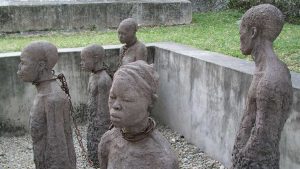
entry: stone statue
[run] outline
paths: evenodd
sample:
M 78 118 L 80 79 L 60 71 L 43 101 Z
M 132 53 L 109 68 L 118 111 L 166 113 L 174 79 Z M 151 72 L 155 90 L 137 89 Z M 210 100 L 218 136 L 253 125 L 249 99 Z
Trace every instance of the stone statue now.
M 156 93 L 158 86 L 158 75 L 154 70 L 152 65 L 148 65 L 145 61 L 138 61 L 121 66 L 115 74 L 109 97 L 110 118 L 114 126 L 114 127 L 103 135 L 100 142 L 98 151 L 100 167 L 102 169 L 151 169 L 178 169 L 178 161 L 168 141 L 162 136 L 160 132 L 155 129 L 155 121 L 149 117 L 149 111 L 157 97 Z
M 279 149 L 280 136 L 291 109 L 293 93 L 290 73 L 286 65 L 278 59 L 273 49 L 273 42 L 281 32 L 284 22 L 283 15 L 279 9 L 272 5 L 268 4 L 262 4 L 251 8 L 243 15 L 240 27 L 240 32 L 241 50 L 243 54 L 247 55 L 251 54 L 255 63 L 255 70 L 252 82 L 249 89 L 247 98 L 246 107 L 235 142 L 233 150 L 233 169 L 279 169 L 279 160 L 280 156 Z
M 123 20 L 120 24 L 118 28 L 118 35 L 119 39 L 122 44 L 126 43 L 125 44 L 120 50 L 120 57 L 119 66 L 122 65 L 139 60 L 143 60 L 147 62 L 147 49 L 145 45 L 139 41 L 137 40 L 136 33 L 138 29 L 138 26 L 134 19 L 130 18 Z
M 52 69 L 59 59 L 57 48 L 52 44 L 48 42 L 33 42 L 23 49 L 20 57 L 21 61 L 19 65 L 18 76 L 25 82 L 31 82 L 37 87 L 37 94 L 30 112 L 30 128 L 33 145 L 34 161 L 37 169 L 76 169 L 76 156 L 73 142 L 71 125 L 70 110 L 70 103 L 66 94 L 57 83 L 55 78 L 52 73 Z
M 81 68 L 89 72 L 91 72 L 88 85 L 88 104 L 87 102 L 88 108 L 88 120 L 87 139 L 87 143 L 88 157 L 93 163 L 94 167 L 99 167 L 98 156 L 98 145 L 102 136 L 108 129 L 110 124 L 108 103 L 109 91 L 112 84 L 112 80 L 106 71 L 103 60 L 105 53 L 104 49 L 98 45 L 90 45 L 83 49 L 81 53 Z

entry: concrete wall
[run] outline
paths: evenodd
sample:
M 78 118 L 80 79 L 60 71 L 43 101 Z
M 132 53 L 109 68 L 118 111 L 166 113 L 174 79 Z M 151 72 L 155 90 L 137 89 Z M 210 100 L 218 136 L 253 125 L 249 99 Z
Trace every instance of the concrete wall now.
M 0 86 L 0 131 L 2 127 L 13 127 L 17 129 L 23 129 L 28 130 L 29 124 L 29 114 L 36 91 L 35 87 L 29 83 L 24 83 L 18 78 L 16 73 L 18 68 L 20 52 L 16 52 L 12 53 L 0 53 L 0 77 L 1 81 Z M 80 52 L 83 48 L 71 48 L 69 49 L 59 49 L 59 54 L 60 58 L 57 64 L 54 68 L 56 74 L 63 73 L 66 77 L 70 90 L 70 92 L 75 110 L 81 110 L 87 101 L 87 93 L 88 73 L 80 70 Z M 115 70 L 119 52 L 120 45 L 113 45 L 109 46 L 104 46 L 106 55 L 105 59 L 105 63 L 110 66 L 110 70 Z M 149 62 L 153 62 L 154 47 L 148 47 Z M 78 113 L 84 113 L 83 111 Z
M 196 145 L 202 150 L 223 163 L 228 167 L 230 166 L 231 151 L 233 146 L 235 137 L 245 106 L 246 97 L 251 80 L 254 67 L 253 63 L 227 56 L 211 52 L 203 51 L 180 45 L 167 43 L 155 44 L 155 57 L 154 64 L 160 76 L 160 82 L 159 97 L 154 110 L 155 117 L 175 130 L 184 135 L 187 140 Z M 280 146 L 281 156 L 280 164 L 282 169 L 300 169 L 300 74 L 292 73 L 292 80 L 294 88 L 294 102 L 291 116 L 287 121 L 283 132 Z
M 159 97 L 152 114 L 160 121 L 185 136 L 188 141 L 194 144 L 214 158 L 229 166 L 230 162 L 231 152 L 235 136 L 245 105 L 245 101 L 252 77 L 252 73 L 254 69 L 253 63 L 220 54 L 195 49 L 181 45 L 170 43 L 154 43 L 148 45 L 149 62 L 154 62 L 155 67 L 160 76 L 160 82 Z M 30 84 L 21 82 L 16 76 L 17 66 L 19 62 L 19 53 L 11 53 L 7 54 L 0 54 L 0 77 L 2 81 L 0 88 L 0 123 L 9 122 L 14 126 L 28 127 L 28 117 L 34 94 L 36 89 Z M 300 169 L 300 74 L 292 73 L 292 79 L 294 90 L 294 100 L 292 113 L 286 124 L 283 132 L 280 146 L 281 156 L 280 164 L 282 169 Z M 64 49 L 59 51 L 61 58 L 55 69 L 58 73 L 62 72 L 66 75 L 70 88 L 72 99 L 76 107 L 86 103 L 88 73 L 80 71 L 79 66 L 80 59 L 79 56 L 80 49 Z M 106 62 L 113 67 L 118 55 L 119 46 L 105 46 L 107 58 Z
M 30 31 L 53 30 L 74 30 L 79 29 L 100 30 L 110 28 L 116 28 L 123 19 L 130 17 L 135 18 L 140 25 L 150 26 L 159 25 L 189 24 L 192 19 L 192 14 L 191 3 L 187 0 L 169 0 L 165 1 L 153 0 L 143 0 L 139 1 L 133 0 L 91 0 L 85 1 L 81 0 L 63 1 L 45 1 L 41 2 L 32 0 L 26 1 L 18 1 L 4 0 L 4 2 L 0 2 L 0 32 L 19 32 Z

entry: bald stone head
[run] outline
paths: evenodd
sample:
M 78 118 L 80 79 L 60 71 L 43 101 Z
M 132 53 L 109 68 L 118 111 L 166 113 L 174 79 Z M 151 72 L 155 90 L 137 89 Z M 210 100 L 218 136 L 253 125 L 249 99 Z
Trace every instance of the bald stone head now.
M 19 65 L 19 69 L 17 73 L 20 78 L 25 82 L 33 82 L 39 80 L 40 76 L 45 73 L 50 73 L 53 68 L 57 62 L 59 58 L 58 52 L 56 46 L 48 42 L 44 41 L 36 41 L 38 42 L 33 42 L 31 43 L 23 49 L 20 57 L 21 61 Z
M 93 44 L 84 48 L 81 52 L 81 61 L 80 65 L 82 69 L 92 72 L 96 70 L 97 68 L 97 66 L 102 65 L 103 59 L 105 55 L 105 51 L 103 47 L 99 45 Z
M 241 22 L 240 29 L 240 33 L 241 49 L 242 53 L 247 55 L 251 54 L 251 52 L 255 44 L 255 40 L 258 38 L 272 42 L 277 38 L 281 31 L 283 27 L 284 23 L 284 17 L 282 13 L 279 9 L 272 5 L 268 4 L 260 4 L 262 5 L 255 6 L 249 9 L 243 16 Z
M 136 33 L 138 29 L 138 25 L 136 21 L 132 18 L 128 18 L 124 20 L 120 23 L 120 24 L 117 31 L 118 31 L 118 35 L 120 42 L 124 44 L 128 44 L 135 40 L 136 40 Z

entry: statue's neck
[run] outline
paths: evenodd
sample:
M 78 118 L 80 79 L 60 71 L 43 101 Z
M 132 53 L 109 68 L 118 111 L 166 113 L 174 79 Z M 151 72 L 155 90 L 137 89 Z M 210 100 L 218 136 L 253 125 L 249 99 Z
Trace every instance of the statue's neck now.
M 135 37 L 129 42 L 125 44 L 127 45 L 124 45 L 128 48 L 132 46 L 137 42 L 137 38 Z
M 261 71 L 265 70 L 266 67 L 269 61 L 273 59 L 277 59 L 277 57 L 274 52 L 273 47 L 273 43 L 267 40 L 260 40 L 254 47 L 251 54 L 255 63 L 256 69 L 256 71 Z
M 127 133 L 134 134 L 142 132 L 148 127 L 149 123 L 148 117 L 147 117 L 144 119 L 139 123 L 134 126 L 126 127 L 127 128 L 122 128 L 123 131 Z
M 36 83 L 35 85 L 37 89 L 37 92 L 40 94 L 46 94 L 52 92 L 53 88 L 52 90 L 52 85 L 55 81 L 54 76 L 53 78 L 52 72 L 45 72 L 41 73 L 38 79 L 35 83 Z
M 156 124 L 154 120 L 152 118 L 148 117 L 147 120 L 148 118 L 147 122 L 143 122 L 145 125 L 143 130 L 141 126 L 139 126 L 138 130 L 134 131 L 134 128 L 123 128 L 121 129 L 121 133 L 124 139 L 131 142 L 136 142 L 144 139 L 148 137 L 151 132 L 153 132 L 156 126 Z
M 100 64 L 103 62 L 98 62 L 95 66 L 95 67 L 92 72 L 92 73 L 97 74 L 103 71 L 105 68 L 103 65 L 104 64 Z

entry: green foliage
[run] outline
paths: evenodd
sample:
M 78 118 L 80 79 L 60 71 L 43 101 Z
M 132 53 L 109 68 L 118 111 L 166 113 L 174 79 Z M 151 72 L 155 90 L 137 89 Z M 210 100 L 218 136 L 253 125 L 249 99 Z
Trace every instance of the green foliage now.
M 254 6 L 259 4 L 268 3 L 272 4 L 277 7 L 284 13 L 286 17 L 286 21 L 290 22 L 291 23 L 300 24 L 300 0 L 230 0 L 228 4 L 228 7 L 231 9 L 238 9 L 244 12 L 246 10 Z
M 137 33 L 138 39 L 145 43 L 167 41 L 188 45 L 199 49 L 217 52 L 236 57 L 249 60 L 250 57 L 242 55 L 239 49 L 239 27 L 238 23 L 243 13 L 236 10 L 227 10 L 229 11 L 201 13 L 194 13 L 192 24 L 187 25 L 152 27 L 140 28 Z M 119 44 L 116 30 L 109 30 L 106 32 L 91 31 L 71 32 L 51 32 L 46 34 L 28 35 L 23 35 L 17 34 L 11 35 L 7 35 L 0 37 L 0 52 L 15 51 L 19 51 L 32 41 L 37 40 L 46 40 L 52 42 L 60 48 L 81 47 L 96 43 L 102 45 Z M 300 25 L 286 24 L 285 25 L 282 32 L 275 42 L 274 47 L 277 54 L 289 67 L 292 71 L 300 72 Z

